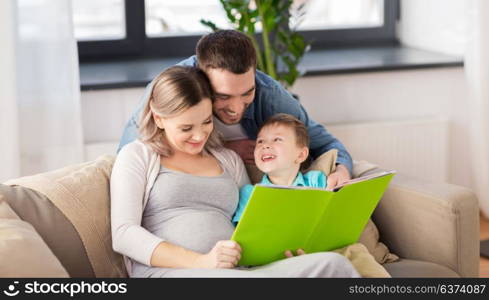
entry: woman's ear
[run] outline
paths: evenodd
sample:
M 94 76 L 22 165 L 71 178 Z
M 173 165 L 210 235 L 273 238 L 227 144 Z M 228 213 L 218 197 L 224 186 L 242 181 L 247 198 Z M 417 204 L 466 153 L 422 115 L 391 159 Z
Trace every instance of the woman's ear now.
M 309 154 L 309 148 L 307 147 L 303 147 L 299 154 L 298 158 L 296 159 L 296 163 L 300 163 L 299 164 L 305 161 L 307 158 Z
M 152 115 L 157 127 L 163 130 L 164 130 L 163 122 L 162 118 L 153 112 L 152 111 Z

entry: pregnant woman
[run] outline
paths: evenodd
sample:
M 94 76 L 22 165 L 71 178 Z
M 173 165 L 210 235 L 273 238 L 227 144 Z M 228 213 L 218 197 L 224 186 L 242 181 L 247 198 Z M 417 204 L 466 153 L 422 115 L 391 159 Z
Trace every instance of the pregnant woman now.
M 358 273 L 346 258 L 336 253 L 328 252 L 301 255 L 281 260 L 264 266 L 248 267 L 236 267 L 242 251 L 238 243 L 229 240 L 235 228 L 231 221 L 238 204 L 239 188 L 249 182 L 243 163 L 236 153 L 222 146 L 218 134 L 213 127 L 212 101 L 213 97 L 209 82 L 204 73 L 196 68 L 176 66 L 163 71 L 153 82 L 152 94 L 144 109 L 139 122 L 140 138 L 122 148 L 117 157 L 111 176 L 111 217 L 113 249 L 124 255 L 130 277 L 359 277 Z

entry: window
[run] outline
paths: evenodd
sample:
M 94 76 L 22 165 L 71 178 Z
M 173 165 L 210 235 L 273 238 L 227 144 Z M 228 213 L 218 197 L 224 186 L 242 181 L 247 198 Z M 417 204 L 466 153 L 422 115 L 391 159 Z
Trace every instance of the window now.
M 123 0 L 106 0 L 102 1 L 96 0 L 73 0 L 72 2 L 74 29 L 75 38 L 80 41 L 101 40 L 112 40 L 123 39 L 126 37 L 125 14 L 125 6 Z
M 226 16 L 219 1 L 213 0 L 185 0 L 173 1 L 151 0 L 145 0 L 145 9 L 146 35 L 151 38 L 157 37 L 170 36 L 204 34 L 209 30 L 200 23 L 200 19 L 205 18 L 211 20 L 221 28 L 232 28 L 228 25 Z
M 305 17 L 298 27 L 299 30 L 347 29 L 373 27 L 381 27 L 384 21 L 383 6 L 383 0 L 294 0 L 293 6 L 305 5 Z
M 321 48 L 360 45 L 383 44 L 397 44 L 395 33 L 395 25 L 398 15 L 399 2 L 395 0 L 294 0 L 297 4 L 305 2 L 307 10 L 304 20 L 298 27 L 306 39 L 314 41 L 313 47 L 316 49 Z
M 193 53 L 198 39 L 209 30 L 200 23 L 200 19 L 209 19 L 222 28 L 230 28 L 219 0 L 72 0 L 75 35 L 79 42 L 80 60 L 127 56 L 137 57 L 160 56 L 189 56 Z M 306 13 L 299 24 L 289 24 L 298 28 L 308 40 L 312 40 L 314 49 L 329 47 L 359 45 L 367 45 L 375 43 L 396 43 L 394 26 L 397 16 L 398 0 L 294 0 L 294 7 L 304 4 Z

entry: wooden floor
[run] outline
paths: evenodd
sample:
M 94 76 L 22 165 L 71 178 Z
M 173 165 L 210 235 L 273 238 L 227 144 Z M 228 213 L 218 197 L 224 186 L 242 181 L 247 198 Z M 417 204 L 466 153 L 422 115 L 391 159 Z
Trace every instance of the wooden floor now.
M 480 239 L 482 240 L 489 239 L 489 221 L 481 216 L 480 219 Z M 480 277 L 484 277 L 489 278 L 489 258 L 480 257 Z

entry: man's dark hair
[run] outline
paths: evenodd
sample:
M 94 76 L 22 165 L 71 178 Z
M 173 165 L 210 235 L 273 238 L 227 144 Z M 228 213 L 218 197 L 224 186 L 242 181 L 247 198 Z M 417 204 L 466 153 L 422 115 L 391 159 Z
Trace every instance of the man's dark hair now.
M 197 42 L 196 51 L 199 68 L 205 70 L 210 68 L 223 69 L 236 74 L 242 74 L 246 72 L 251 68 L 256 69 L 256 65 L 257 61 L 256 56 L 256 51 L 250 38 L 243 33 L 235 30 L 222 30 L 205 35 Z

